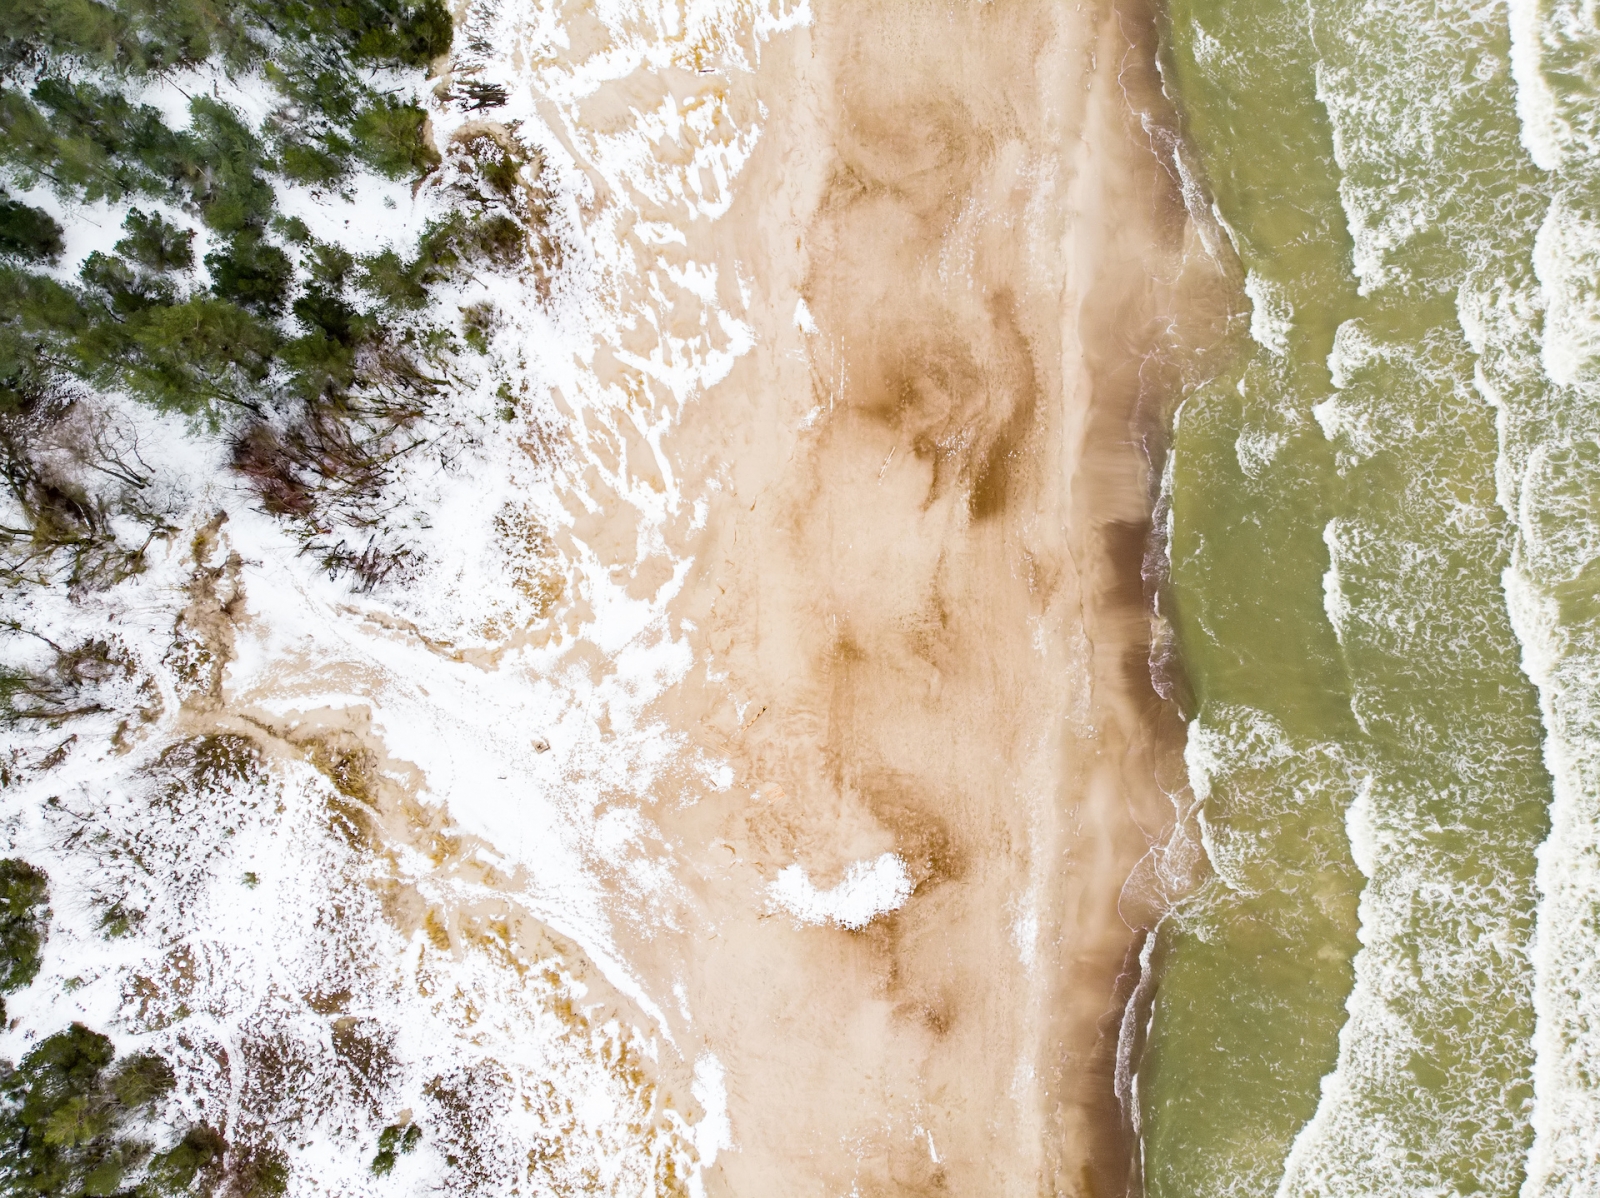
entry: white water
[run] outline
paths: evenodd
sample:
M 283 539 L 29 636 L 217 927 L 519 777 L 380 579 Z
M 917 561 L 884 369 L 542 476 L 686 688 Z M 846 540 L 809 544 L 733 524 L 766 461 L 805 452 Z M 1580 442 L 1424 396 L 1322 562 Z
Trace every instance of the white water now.
M 1414 340 L 1383 332 L 1376 319 L 1342 324 L 1329 363 L 1335 393 L 1314 410 L 1344 475 L 1381 454 L 1398 465 L 1407 499 L 1341 515 L 1327 524 L 1326 613 L 1352 666 L 1353 712 L 1368 735 L 1409 740 L 1417 762 L 1378 758 L 1345 815 L 1350 848 L 1367 881 L 1359 901 L 1360 948 L 1335 1070 L 1323 1079 L 1317 1113 L 1296 1137 L 1276 1192 L 1289 1195 L 1443 1194 L 1514 1189 L 1522 1173 L 1527 1113 L 1514 1090 L 1527 1055 L 1512 1031 L 1515 1010 L 1531 1001 L 1533 981 L 1521 913 L 1528 902 L 1512 826 L 1496 844 L 1472 830 L 1516 782 L 1468 728 L 1433 728 L 1400 697 L 1404 686 L 1447 687 L 1455 677 L 1491 676 L 1509 639 L 1503 623 L 1480 622 L 1456 561 L 1491 564 L 1498 542 L 1489 510 L 1463 495 L 1433 514 L 1455 462 L 1434 460 L 1433 426 L 1475 402 L 1464 390 L 1473 368 L 1445 330 Z M 1497 142 L 1478 143 L 1473 106 L 1491 104 L 1510 67 L 1496 50 L 1498 13 L 1477 4 L 1416 5 L 1316 6 L 1310 11 L 1318 46 L 1317 93 L 1332 126 L 1340 193 L 1361 295 L 1397 305 L 1414 305 L 1443 286 L 1462 287 L 1462 327 L 1472 340 L 1480 383 L 1528 348 L 1526 280 L 1499 270 L 1529 199 L 1513 176 L 1487 200 L 1456 179 L 1452 162 L 1496 163 Z M 1408 264 L 1440 233 L 1470 265 L 1464 280 L 1435 278 Z M 1439 1059 L 1441 1028 L 1464 1017 L 1458 1035 L 1474 1049 L 1454 1056 L 1443 1081 L 1416 1071 Z
M 1515 0 L 1509 5 L 1522 140 L 1534 161 L 1549 174 L 1551 197 L 1538 237 L 1534 262 L 1544 314 L 1540 359 L 1549 382 L 1527 402 L 1506 401 L 1500 421 L 1502 501 L 1518 526 L 1518 544 L 1504 587 L 1523 651 L 1524 668 L 1539 690 L 1546 733 L 1545 760 L 1554 784 L 1550 837 L 1539 855 L 1540 902 L 1534 954 L 1537 1014 L 1534 1130 L 1523 1198 L 1574 1198 L 1600 1191 L 1600 633 L 1593 608 L 1594 564 L 1600 557 L 1600 309 L 1595 272 L 1600 268 L 1600 201 L 1594 187 L 1600 175 L 1600 29 L 1593 4 Z

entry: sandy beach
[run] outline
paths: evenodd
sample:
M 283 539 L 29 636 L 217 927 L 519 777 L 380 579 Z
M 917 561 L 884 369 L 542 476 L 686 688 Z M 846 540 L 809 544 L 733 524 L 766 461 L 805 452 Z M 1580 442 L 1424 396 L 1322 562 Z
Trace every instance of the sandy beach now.
M 551 543 L 572 559 L 588 553 L 637 600 L 672 594 L 659 624 L 688 651 L 688 670 L 625 719 L 675 748 L 646 795 L 613 780 L 619 704 L 584 691 L 590 741 L 528 721 L 523 696 L 546 677 L 603 683 L 618 666 L 588 633 L 589 603 L 563 600 L 549 629 L 482 650 L 457 648 L 393 618 L 351 610 L 373 650 L 342 642 L 312 659 L 281 656 L 202 719 L 308 762 L 362 808 L 361 835 L 423 853 L 434 874 L 385 891 L 386 918 L 449 955 L 484 945 L 513 963 L 553 955 L 585 996 L 557 1009 L 586 1029 L 638 1029 L 612 1068 L 669 1133 L 669 1108 L 694 1132 L 712 1198 L 1129 1193 L 1133 1148 L 1113 1084 L 1119 1029 L 1153 895 L 1142 863 L 1170 828 L 1179 727 L 1150 684 L 1151 611 L 1144 574 L 1166 396 L 1158 358 L 1171 337 L 1193 227 L 1136 111 L 1157 96 L 1147 20 L 1104 4 L 1073 8 L 1041 0 L 952 5 L 819 3 L 812 21 L 743 47 L 753 70 L 638 70 L 575 101 L 569 132 L 626 127 L 622 114 L 716 105 L 761 133 L 716 219 L 684 221 L 643 193 L 620 198 L 579 144 L 572 154 L 593 185 L 585 220 L 624 219 L 627 240 L 657 256 L 607 302 L 651 315 L 586 365 L 600 385 L 653 413 L 674 408 L 638 362 L 674 337 L 692 345 L 718 311 L 738 314 L 749 339 L 723 378 L 683 401 L 655 449 L 624 419 L 563 432 L 592 456 L 565 501 L 575 523 Z M 543 881 L 560 822 L 532 825 L 528 800 L 587 770 L 602 780 L 589 828 L 620 819 L 611 854 L 588 832 L 584 886 Z M 777 881 L 825 896 L 877 862 L 901 891 L 860 919 L 801 918 Z M 666 474 L 696 500 L 646 538 L 638 498 L 667 490 Z M 604 58 L 607 35 L 571 18 L 568 55 Z M 560 674 L 518 674 L 515 652 L 550 642 Z M 602 960 L 581 931 L 607 918 L 617 957 Z M 489 722 L 481 686 L 499 671 L 505 708 Z M 414 664 L 376 665 L 391 643 Z M 683 283 L 711 278 L 714 297 Z
M 1140 574 L 1153 491 L 1141 436 L 1159 404 L 1141 375 L 1174 299 L 1152 275 L 1181 254 L 1182 211 L 1129 106 L 1128 88 L 1149 87 L 1147 54 L 1130 46 L 1138 23 L 1107 8 L 1014 2 L 979 5 L 821 3 L 813 25 L 769 43 L 750 84 L 771 117 L 728 213 L 691 252 L 718 262 L 729 308 L 743 285 L 757 344 L 724 381 L 690 405 L 667 447 L 679 476 L 725 479 L 690 547 L 696 562 L 673 615 L 691 626 L 696 666 L 661 711 L 735 771 L 733 784 L 657 814 L 697 903 L 680 934 L 653 935 L 629 953 L 658 991 L 679 984 L 695 1016 L 681 1034 L 725 1063 L 733 1144 L 707 1176 L 714 1195 L 1123 1194 L 1130 1158 L 1111 1084 L 1120 991 L 1142 911 L 1117 909 L 1126 881 L 1172 814 L 1156 783 L 1163 711 L 1148 682 L 1148 610 Z M 764 899 L 778 872 L 798 864 L 819 890 L 840 884 L 850 864 L 898 853 L 915 888 L 902 908 L 858 928 L 802 925 Z

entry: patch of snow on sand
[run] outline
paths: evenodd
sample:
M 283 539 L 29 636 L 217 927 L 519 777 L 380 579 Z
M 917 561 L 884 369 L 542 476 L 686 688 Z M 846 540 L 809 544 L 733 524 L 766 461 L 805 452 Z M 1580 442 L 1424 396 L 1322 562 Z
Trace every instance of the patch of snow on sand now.
M 829 890 L 819 890 L 799 863 L 786 867 L 767 888 L 771 906 L 787 911 L 806 924 L 831 923 L 847 929 L 860 929 L 880 915 L 895 911 L 909 898 L 914 888 L 903 861 L 897 854 L 887 852 L 870 861 L 858 861 L 849 866 L 840 882 Z

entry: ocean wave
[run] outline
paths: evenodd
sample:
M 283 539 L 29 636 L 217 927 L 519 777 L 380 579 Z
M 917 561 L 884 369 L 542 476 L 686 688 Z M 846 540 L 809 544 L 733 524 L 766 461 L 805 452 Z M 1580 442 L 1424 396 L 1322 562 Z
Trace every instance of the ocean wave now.
M 1595 68 L 1600 32 L 1593 9 L 1561 0 L 1538 4 L 1519 0 L 1511 5 L 1512 48 L 1522 140 L 1534 162 L 1549 173 L 1549 201 L 1531 254 L 1542 308 L 1536 354 L 1546 379 L 1525 387 L 1506 386 L 1500 433 L 1503 502 L 1518 531 L 1514 555 L 1503 576 L 1506 601 L 1521 644 L 1523 669 L 1538 689 L 1545 730 L 1544 759 L 1553 783 L 1549 837 L 1539 851 L 1537 928 L 1533 951 L 1536 985 L 1534 1140 L 1528 1159 L 1523 1198 L 1571 1198 L 1600 1189 L 1600 1003 L 1595 1000 L 1600 944 L 1600 678 L 1600 623 L 1593 605 L 1595 566 L 1600 554 L 1600 454 L 1596 452 L 1600 315 L 1593 274 L 1600 265 L 1600 211 L 1594 185 L 1600 174 L 1600 75 Z

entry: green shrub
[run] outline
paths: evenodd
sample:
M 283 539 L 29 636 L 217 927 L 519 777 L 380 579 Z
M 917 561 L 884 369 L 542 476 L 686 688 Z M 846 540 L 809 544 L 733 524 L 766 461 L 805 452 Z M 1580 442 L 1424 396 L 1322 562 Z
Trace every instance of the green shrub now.
M 397 1163 L 397 1154 L 410 1154 L 420 1142 L 422 1135 L 420 1126 L 413 1124 L 406 1125 L 394 1124 L 385 1127 L 380 1134 L 378 1144 L 379 1150 L 370 1165 L 371 1172 L 378 1176 L 387 1176 Z
M 137 41 L 131 39 L 132 29 L 115 11 L 90 0 L 10 0 L 0 8 L 0 35 L 12 48 L 11 61 L 23 59 L 27 47 L 59 54 L 73 54 L 108 62 L 126 61 L 136 53 Z
M 192 244 L 196 232 L 170 223 L 158 213 L 148 215 L 133 207 L 123 223 L 129 235 L 115 244 L 115 252 L 134 263 L 156 273 L 188 270 L 195 261 Z
M 507 269 L 519 265 L 525 258 L 526 239 L 521 226 L 503 213 L 472 219 L 458 211 L 440 220 L 429 223 L 419 241 L 417 257 L 406 269 L 406 275 L 425 287 L 457 276 L 476 264 L 486 262 L 494 266 Z
M 53 279 L 23 271 L 0 267 L 0 327 L 12 328 L 25 335 L 77 336 L 88 327 L 88 319 L 78 298 L 71 290 Z
M 519 184 L 521 163 L 512 155 L 490 141 L 491 150 L 477 158 L 478 173 L 494 192 L 505 198 L 513 197 Z M 488 137 L 481 141 L 489 142 Z
M 47 213 L 27 205 L 0 196 L 0 255 L 10 256 L 32 261 L 55 262 L 64 250 L 63 231 L 60 225 Z
M 218 53 L 231 69 L 240 70 L 259 63 L 270 46 L 281 74 L 312 74 L 329 66 L 348 74 L 353 66 L 423 66 L 449 49 L 453 26 L 447 9 L 437 0 L 410 5 L 402 0 L 339 0 L 333 4 L 288 0 L 139 0 L 10 0 L 0 8 L 0 66 L 26 63 L 42 55 L 77 58 L 118 72 L 136 75 L 200 62 Z
M 291 244 L 300 245 L 310 244 L 313 239 L 308 226 L 298 217 L 285 217 L 280 215 L 274 218 L 271 227 Z
M 140 397 L 161 409 L 196 415 L 215 413 L 218 403 L 260 412 L 258 387 L 268 376 L 280 339 L 271 326 L 231 302 L 201 296 L 169 307 L 150 308 L 130 330 L 125 355 L 107 363 L 101 372 L 112 385 L 123 384 Z
M 127 1125 L 148 1111 L 175 1084 L 170 1068 L 156 1056 L 134 1055 L 115 1063 L 113 1046 L 107 1038 L 77 1023 L 43 1041 L 0 1079 L 0 1095 L 5 1109 L 0 1114 L 0 1165 L 13 1193 L 48 1195 L 109 1195 L 117 1193 L 124 1179 L 150 1157 L 150 1146 L 126 1131 Z
M 359 29 L 360 33 L 353 50 L 353 58 L 366 63 L 392 62 L 420 68 L 449 51 L 452 39 L 453 23 L 447 8 L 438 0 L 424 0 L 419 4 L 371 2 L 364 3 L 347 3 L 335 6 L 336 20 L 347 28 Z
M 80 271 L 80 277 L 86 285 L 109 305 L 111 311 L 119 317 L 127 317 L 159 304 L 170 304 L 174 297 L 171 285 L 165 280 L 134 269 L 123 259 L 94 251 L 85 261 Z
M 407 311 L 419 309 L 427 303 L 428 292 L 420 276 L 425 263 L 420 258 L 408 264 L 392 249 L 385 250 L 362 259 L 358 286 L 385 306 L 397 311 Z
M 230 106 L 203 95 L 191 101 L 192 126 L 183 139 L 180 172 L 206 224 L 221 233 L 232 233 L 249 228 L 265 228 L 272 214 L 276 195 L 263 173 L 266 162 L 260 142 Z
M 233 460 L 269 509 L 302 521 L 308 539 L 331 526 L 372 529 L 380 518 L 371 504 L 399 460 L 422 443 L 410 427 L 437 400 L 444 330 L 415 325 L 433 287 L 482 266 L 516 267 L 526 259 L 526 238 L 518 221 L 500 211 L 519 191 L 520 160 L 489 141 L 470 198 L 480 211 L 433 223 L 410 253 L 394 249 L 362 259 L 315 241 L 303 221 L 276 212 L 275 178 L 318 187 L 337 187 L 359 163 L 396 180 L 434 169 L 440 158 L 425 138 L 426 114 L 416 103 L 380 91 L 381 68 L 418 69 L 449 50 L 453 23 L 442 0 L 12 0 L 0 9 L 0 164 L 21 183 L 46 182 L 71 201 L 154 201 L 219 235 L 206 257 L 210 289 L 193 279 L 196 231 L 161 211 L 132 208 L 113 251 L 90 254 L 72 284 L 23 267 L 60 258 L 63 233 L 47 214 L 0 197 L 0 477 L 25 510 L 21 527 L 0 529 L 0 579 L 89 585 L 139 569 L 143 551 L 119 545 L 113 530 L 129 514 L 156 527 L 128 498 L 59 483 L 37 446 L 86 383 L 217 424 L 233 409 Z M 282 101 L 260 128 L 213 94 L 194 97 L 187 129 L 170 128 L 157 108 L 133 100 L 129 79 L 207 60 L 231 73 L 262 76 Z M 58 663 L 39 674 L 0 674 L 0 718 L 58 719 L 95 708 L 73 669 Z M 307 545 L 332 569 L 353 569 L 370 585 L 401 560 L 368 542 Z M 464 322 L 469 344 L 486 350 L 493 315 L 486 309 Z M 468 85 L 480 107 L 505 103 L 504 89 Z
M 16 42 L 57 55 L 70 55 L 137 73 L 196 63 L 208 57 L 219 34 L 224 34 L 228 6 L 215 6 L 190 0 L 164 0 L 159 4 L 134 5 L 97 3 L 93 0 L 9 0 L 0 10 L 0 37 L 13 44 L 12 58 L 18 58 Z
M 2 859 L 0 863 L 0 994 L 12 993 L 30 984 L 38 972 L 48 924 L 48 879 L 44 872 L 19 859 Z
M 152 1054 L 135 1054 L 116 1060 L 111 1040 L 77 1022 L 39 1043 L 16 1068 L 0 1061 L 0 1185 L 7 1194 L 78 1198 L 118 1195 L 128 1198 L 167 1198 L 212 1190 L 229 1146 L 217 1130 L 205 1125 L 191 1126 L 173 1147 L 156 1155 L 137 1132 L 175 1083 L 170 1066 Z M 254 1193 L 282 1193 L 256 1186 Z
M 310 186 L 331 187 L 346 178 L 350 172 L 350 166 L 345 156 L 333 152 L 324 145 L 309 141 L 285 141 L 279 145 L 278 156 L 279 169 L 284 176 L 296 182 Z
M 119 92 L 90 81 L 73 82 L 48 74 L 35 85 L 30 101 L 11 91 L 0 109 L 0 124 L 11 123 L 0 141 L 0 150 L 27 174 L 37 174 L 91 202 L 102 198 L 115 201 L 135 192 L 162 196 L 196 172 L 196 145 L 189 134 L 175 133 L 166 126 L 159 111 L 147 105 L 135 105 Z M 199 107 L 222 108 L 220 104 L 203 97 L 194 103 Z
M 199 1125 L 190 1129 L 172 1149 L 155 1157 L 149 1165 L 144 1182 L 138 1187 L 141 1195 L 177 1195 L 192 1192 L 201 1174 L 217 1168 L 223 1160 L 228 1146 L 222 1135 L 208 1125 Z
M 294 274 L 293 264 L 281 248 L 264 240 L 257 229 L 247 228 L 234 236 L 226 250 L 207 254 L 205 263 L 212 276 L 212 290 L 219 298 L 230 301 L 261 316 L 274 316 L 282 311 Z
M 305 255 L 304 265 L 311 285 L 340 292 L 352 277 L 356 264 L 354 256 L 342 247 L 332 244 L 310 241 L 305 242 L 309 252 Z
M 468 346 L 481 355 L 485 355 L 489 352 L 490 340 L 497 322 L 497 316 L 493 303 L 481 302 L 462 309 L 463 336 Z
M 439 156 L 422 135 L 427 116 L 417 105 L 383 96 L 375 98 L 356 118 L 351 127 L 355 153 L 363 161 L 387 177 L 396 179 L 426 172 L 439 164 Z

